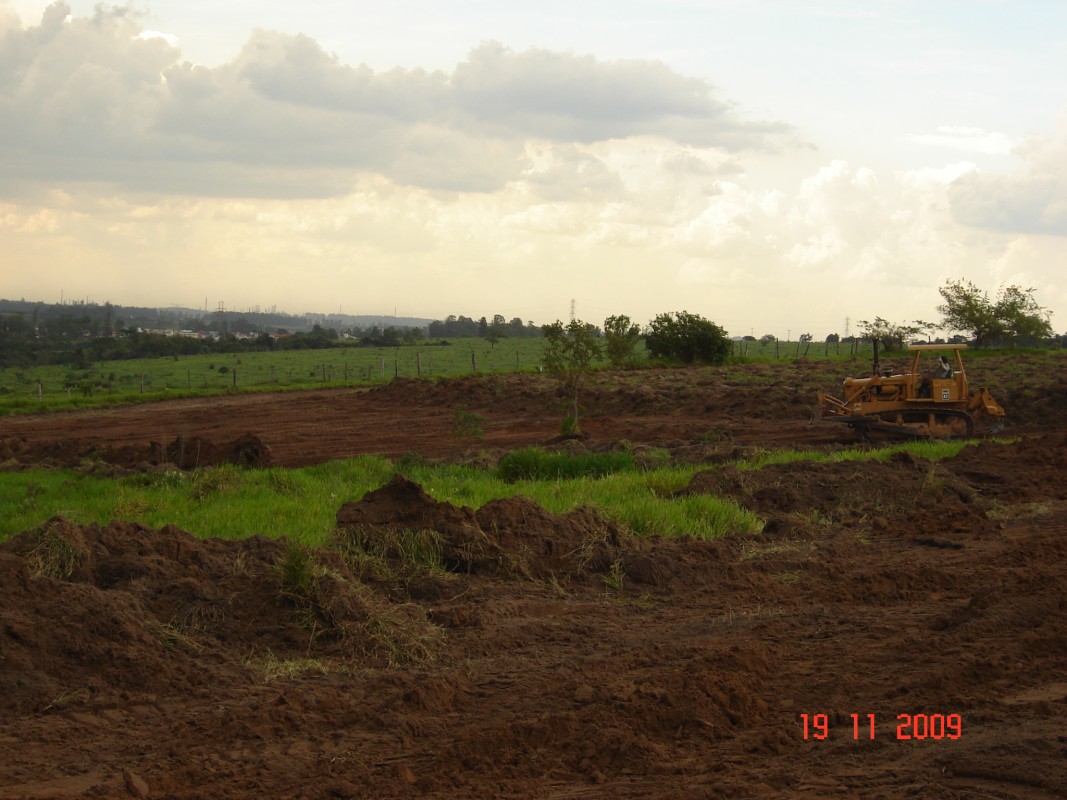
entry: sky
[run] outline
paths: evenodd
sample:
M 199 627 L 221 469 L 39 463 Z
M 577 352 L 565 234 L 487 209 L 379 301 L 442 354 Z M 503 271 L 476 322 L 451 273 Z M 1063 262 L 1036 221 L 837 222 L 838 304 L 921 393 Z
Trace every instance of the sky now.
M 427 317 L 501 315 L 542 323 L 576 316 L 597 324 L 617 313 L 643 324 L 659 313 L 684 310 L 707 317 L 734 335 L 856 334 L 861 320 L 938 321 L 939 288 L 949 280 L 969 280 L 993 297 L 1004 284 L 1032 289 L 1058 332 L 1067 330 L 1067 5 L 1053 0 L 724 0 L 509 1 L 159 0 L 120 5 L 0 0 L 0 298 L 142 305 Z

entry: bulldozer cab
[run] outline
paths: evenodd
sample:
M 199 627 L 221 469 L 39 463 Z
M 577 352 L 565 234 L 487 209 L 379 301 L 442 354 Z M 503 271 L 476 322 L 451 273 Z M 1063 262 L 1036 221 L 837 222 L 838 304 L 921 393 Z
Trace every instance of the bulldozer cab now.
M 968 396 L 967 378 L 960 352 L 966 348 L 966 344 L 943 345 L 909 345 L 908 350 L 913 354 L 909 371 L 903 376 L 905 385 L 904 399 L 908 401 L 942 403 L 955 403 Z

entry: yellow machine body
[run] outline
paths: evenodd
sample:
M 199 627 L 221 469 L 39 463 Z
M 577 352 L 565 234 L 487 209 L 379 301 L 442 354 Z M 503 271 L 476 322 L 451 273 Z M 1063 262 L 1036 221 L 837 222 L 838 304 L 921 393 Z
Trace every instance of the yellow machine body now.
M 909 345 L 910 363 L 901 373 L 879 369 L 876 352 L 873 374 L 866 378 L 846 378 L 843 382 L 841 398 L 822 392 L 819 397 L 821 419 L 847 424 L 865 437 L 876 433 L 916 438 L 970 437 L 979 425 L 991 421 L 999 429 L 1006 413 L 985 389 L 971 390 L 962 359 L 963 344 L 940 345 Z M 924 358 L 938 361 L 937 365 L 923 363 Z

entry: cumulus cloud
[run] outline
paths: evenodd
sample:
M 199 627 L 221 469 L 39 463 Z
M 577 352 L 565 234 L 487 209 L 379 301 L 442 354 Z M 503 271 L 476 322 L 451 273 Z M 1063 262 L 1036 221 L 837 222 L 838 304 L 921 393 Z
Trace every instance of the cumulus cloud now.
M 672 228 L 675 245 L 690 258 L 678 276 L 685 282 L 727 285 L 741 275 L 748 286 L 761 285 L 776 292 L 786 285 L 918 286 L 929 282 L 932 274 L 951 269 L 960 259 L 959 229 L 953 224 L 947 194 L 952 181 L 974 169 L 966 163 L 939 169 L 880 175 L 873 170 L 837 159 L 820 167 L 790 190 L 756 191 L 722 180 L 719 194 L 706 198 L 704 210 L 687 221 Z M 783 268 L 794 280 L 783 283 Z
M 921 134 L 909 136 L 908 140 L 916 143 L 987 155 L 1009 155 L 1019 143 L 1003 133 L 986 131 L 979 128 L 960 126 L 940 126 L 934 134 Z
M 960 176 L 951 186 L 949 195 L 954 217 L 962 224 L 1012 233 L 1028 233 L 1067 236 L 1067 118 L 1055 133 L 1031 137 L 1014 151 L 1023 161 L 1021 168 L 1011 175 L 986 175 L 975 170 Z
M 125 10 L 99 7 L 93 17 L 70 17 L 69 6 L 59 1 L 48 7 L 38 26 L 8 30 L 0 42 L 0 158 L 9 165 L 0 192 L 9 195 L 33 181 L 98 181 L 150 191 L 243 196 L 329 196 L 345 192 L 361 173 L 380 174 L 396 182 L 434 190 L 488 192 L 525 178 L 540 182 L 545 193 L 550 175 L 533 170 L 525 154 L 530 142 L 591 144 L 643 136 L 726 152 L 769 147 L 789 131 L 785 125 L 742 121 L 706 82 L 677 74 L 661 62 L 599 61 L 593 57 L 539 50 L 515 53 L 498 44 L 481 44 L 450 74 L 413 69 L 376 72 L 365 66 L 348 66 L 307 37 L 257 29 L 235 59 L 214 69 L 183 63 L 173 37 L 143 29 Z M 595 158 L 584 156 L 563 169 L 569 179 L 586 174 L 594 187 L 612 183 Z
M 517 54 L 497 43 L 486 43 L 472 51 L 468 60 L 457 67 L 451 81 L 457 106 L 481 121 L 508 129 L 515 135 L 532 135 L 544 138 L 585 143 L 650 134 L 689 144 L 731 148 L 766 147 L 768 135 L 787 133 L 788 127 L 781 124 L 759 124 L 736 119 L 728 104 L 713 97 L 713 87 L 701 80 L 681 76 L 661 62 L 626 60 L 602 62 L 592 57 L 534 49 Z

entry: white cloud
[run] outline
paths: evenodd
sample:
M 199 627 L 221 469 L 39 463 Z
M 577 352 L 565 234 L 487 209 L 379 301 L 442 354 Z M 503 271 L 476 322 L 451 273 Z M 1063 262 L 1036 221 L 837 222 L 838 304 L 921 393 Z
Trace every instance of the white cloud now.
M 956 126 L 943 126 L 937 128 L 937 132 L 932 134 L 919 134 L 907 136 L 908 140 L 915 143 L 986 155 L 1009 155 L 1018 144 L 1017 140 L 1002 133 L 986 131 L 980 128 Z
M 783 124 L 759 124 L 738 120 L 726 103 L 713 97 L 713 87 L 703 80 L 681 76 L 661 62 L 626 60 L 602 62 L 593 57 L 535 49 L 516 54 L 498 43 L 486 43 L 472 51 L 467 61 L 457 66 L 451 81 L 457 105 L 478 120 L 510 129 L 517 135 L 586 143 L 644 135 L 657 135 L 679 142 L 703 146 L 719 146 L 732 149 L 767 146 L 768 137 L 789 132 Z
M 582 155 L 580 166 L 550 175 L 531 173 L 523 153 L 530 142 L 601 143 L 641 136 L 726 151 L 768 146 L 786 126 L 745 122 L 702 80 L 681 76 L 659 61 L 599 61 L 593 57 L 537 49 L 516 53 L 494 43 L 480 46 L 449 75 L 417 69 L 376 72 L 365 66 L 348 66 L 307 37 L 257 29 L 234 60 L 214 69 L 182 63 L 173 37 L 144 29 L 124 10 L 99 8 L 93 18 L 69 18 L 69 7 L 58 2 L 47 9 L 39 25 L 9 32 L 0 42 L 0 157 L 17 165 L 0 180 L 0 193 L 10 196 L 32 181 L 95 181 L 152 192 L 261 197 L 322 197 L 346 193 L 363 173 L 377 173 L 399 183 L 431 189 L 464 192 L 492 192 L 525 175 L 540 182 L 540 192 L 559 195 L 587 177 L 592 188 L 618 183 L 591 154 Z
M 949 195 L 955 219 L 967 225 L 1007 232 L 1067 236 L 1067 118 L 1063 118 L 1057 131 L 1051 134 L 1031 136 L 1014 151 L 1023 161 L 1019 170 L 1009 175 L 992 175 L 974 171 L 964 174 L 952 183 Z
M 178 49 L 180 44 L 177 35 L 146 29 L 142 31 L 138 34 L 138 38 L 144 40 L 161 39 L 172 48 Z

